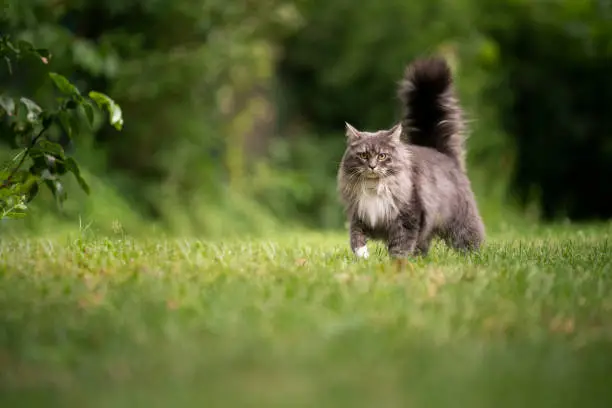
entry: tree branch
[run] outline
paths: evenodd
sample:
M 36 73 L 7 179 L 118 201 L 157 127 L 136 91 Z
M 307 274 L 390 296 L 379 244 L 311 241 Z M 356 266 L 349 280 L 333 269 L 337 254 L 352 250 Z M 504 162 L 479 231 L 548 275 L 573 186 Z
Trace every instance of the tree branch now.
M 17 172 L 21 167 L 27 158 L 30 151 L 36 144 L 45 131 L 48 129 L 48 126 L 43 126 L 39 133 L 34 137 L 30 145 L 26 149 L 23 154 L 18 164 L 13 169 L 5 181 L 0 186 L 0 188 L 5 188 L 9 186 L 12 178 L 14 177 Z

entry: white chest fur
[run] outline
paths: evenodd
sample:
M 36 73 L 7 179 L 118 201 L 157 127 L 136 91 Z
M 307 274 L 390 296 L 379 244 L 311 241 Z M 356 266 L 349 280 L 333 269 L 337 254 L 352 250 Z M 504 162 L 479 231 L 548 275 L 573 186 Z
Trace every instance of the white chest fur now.
M 357 216 L 371 228 L 375 228 L 382 225 L 391 219 L 397 216 L 398 210 L 392 195 L 388 187 L 383 184 L 375 183 L 377 184 L 364 185 L 357 198 Z

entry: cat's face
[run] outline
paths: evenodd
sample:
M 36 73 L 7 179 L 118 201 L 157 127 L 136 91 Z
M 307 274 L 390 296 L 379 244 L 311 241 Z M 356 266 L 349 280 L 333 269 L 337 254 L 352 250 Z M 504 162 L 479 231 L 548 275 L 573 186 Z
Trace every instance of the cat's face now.
M 346 126 L 347 146 L 342 165 L 343 172 L 351 178 L 368 179 L 381 179 L 391 175 L 397 174 L 405 163 L 405 148 L 400 140 L 400 136 L 402 131 L 401 124 L 389 130 L 382 130 L 375 132 L 371 132 L 359 131 L 347 123 Z

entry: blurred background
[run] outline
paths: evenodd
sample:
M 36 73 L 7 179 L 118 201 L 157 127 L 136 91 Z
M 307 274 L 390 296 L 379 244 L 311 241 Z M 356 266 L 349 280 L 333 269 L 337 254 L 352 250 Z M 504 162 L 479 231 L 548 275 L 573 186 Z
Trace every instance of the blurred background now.
M 337 199 L 335 175 L 344 147 L 344 121 L 363 129 L 390 127 L 399 116 L 396 86 L 407 63 L 419 56 L 435 53 L 446 56 L 455 71 L 460 96 L 470 119 L 469 160 L 470 174 L 489 232 L 520 223 L 565 220 L 584 222 L 612 217 L 612 64 L 612 0 L 180 0 L 1 0 L 0 31 L 51 50 L 50 69 L 66 76 L 83 91 L 96 90 L 109 94 L 123 109 L 125 125 L 121 133 L 102 122 L 92 131 L 85 128 L 67 149 L 77 157 L 92 188 L 91 197 L 84 194 L 69 177 L 69 200 L 61 211 L 48 193 L 41 195 L 25 220 L 5 221 L 2 231 L 41 231 L 68 226 L 134 234 L 152 228 L 174 234 L 212 236 L 266 232 L 293 227 L 340 229 L 345 220 Z M 2 78 L 42 105 L 50 98 L 50 87 L 42 85 L 35 71 Z M 3 160 L 13 154 L 6 143 L 0 147 Z

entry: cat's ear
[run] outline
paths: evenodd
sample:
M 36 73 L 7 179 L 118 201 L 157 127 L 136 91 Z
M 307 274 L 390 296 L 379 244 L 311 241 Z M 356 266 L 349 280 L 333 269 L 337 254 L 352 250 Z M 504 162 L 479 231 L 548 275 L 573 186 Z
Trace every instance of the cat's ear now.
M 347 122 L 345 122 L 346 131 L 346 135 L 348 139 L 358 139 L 362 137 L 362 134 L 355 128 Z
M 399 142 L 402 134 L 403 128 L 401 123 L 399 123 L 396 125 L 388 131 L 389 137 L 394 140 Z

